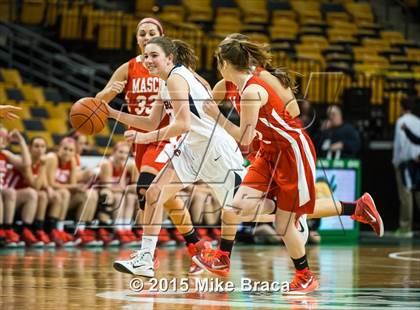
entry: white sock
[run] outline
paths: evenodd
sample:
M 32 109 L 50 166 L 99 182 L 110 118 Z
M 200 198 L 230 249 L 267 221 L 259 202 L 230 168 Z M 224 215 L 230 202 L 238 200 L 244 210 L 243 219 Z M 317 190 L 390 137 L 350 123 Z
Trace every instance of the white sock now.
M 86 224 L 85 223 L 81 223 L 77 226 L 77 230 L 82 231 L 84 231 L 86 226 Z
M 152 257 L 153 258 L 156 247 L 156 245 L 158 240 L 158 236 L 147 236 L 143 235 L 142 239 L 141 250 L 145 250 L 151 253 Z
M 60 221 L 62 220 L 58 221 L 57 222 L 57 230 L 60 231 L 64 231 L 64 221 Z
M 124 220 L 120 218 L 117 218 L 115 221 L 115 229 L 118 230 L 124 230 L 124 222 L 123 222 Z
M 131 221 L 130 219 L 125 219 L 123 220 L 124 224 L 124 227 L 126 231 L 128 231 L 132 230 L 132 226 Z

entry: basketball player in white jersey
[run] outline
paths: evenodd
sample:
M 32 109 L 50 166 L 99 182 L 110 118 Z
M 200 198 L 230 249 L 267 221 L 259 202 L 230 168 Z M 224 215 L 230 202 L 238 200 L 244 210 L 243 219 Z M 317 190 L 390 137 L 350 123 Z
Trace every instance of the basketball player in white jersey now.
M 120 271 L 148 277 L 154 277 L 153 258 L 160 229 L 164 203 L 175 196 L 181 189 L 196 181 L 203 181 L 211 186 L 221 206 L 230 205 L 233 198 L 235 183 L 239 186 L 244 171 L 242 155 L 234 139 L 208 115 L 203 110 L 203 103 L 212 98 L 209 89 L 197 75 L 184 66 L 174 64 L 175 50 L 175 45 L 168 37 L 152 38 L 146 46 L 144 55 L 145 63 L 150 73 L 155 74 L 163 80 L 159 101 L 153 107 L 149 117 L 133 116 L 131 125 L 150 132 L 142 133 L 130 130 L 125 133 L 127 141 L 145 144 L 170 139 L 172 143 L 167 148 L 167 153 L 170 158 L 168 165 L 162 170 L 146 193 L 146 203 L 144 219 L 145 224 L 141 250 L 134 253 L 131 260 L 122 260 L 114 262 L 114 268 Z M 170 115 L 170 122 L 168 126 L 155 130 L 160 121 L 166 113 Z M 109 108 L 111 117 L 118 118 L 118 112 Z M 123 123 L 128 123 L 126 118 Z

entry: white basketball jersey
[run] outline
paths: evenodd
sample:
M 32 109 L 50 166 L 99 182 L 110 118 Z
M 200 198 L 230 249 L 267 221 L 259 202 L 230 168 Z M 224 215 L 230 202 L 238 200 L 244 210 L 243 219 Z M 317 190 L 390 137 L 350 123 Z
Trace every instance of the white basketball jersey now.
M 203 104 L 205 101 L 212 100 L 212 96 L 207 89 L 194 75 L 189 69 L 181 65 L 177 65 L 170 71 L 169 76 L 177 74 L 183 77 L 189 85 L 189 106 L 191 114 L 191 129 L 182 139 L 178 139 L 178 141 L 185 140 L 182 142 L 188 145 L 206 142 L 210 139 L 213 141 L 220 138 L 225 138 L 231 140 L 236 145 L 235 140 L 220 126 L 216 123 L 214 119 L 204 112 L 203 108 Z M 165 110 L 170 117 L 170 121 L 174 120 L 174 114 L 169 93 L 166 86 L 166 82 L 161 84 L 160 96 L 164 104 Z

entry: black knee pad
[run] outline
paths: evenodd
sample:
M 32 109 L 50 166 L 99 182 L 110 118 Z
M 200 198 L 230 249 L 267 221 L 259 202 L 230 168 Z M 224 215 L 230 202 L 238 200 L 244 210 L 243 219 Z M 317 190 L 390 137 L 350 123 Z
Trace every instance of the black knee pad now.
M 156 175 L 146 172 L 141 172 L 137 181 L 137 194 L 138 198 L 139 206 L 141 210 L 144 210 L 146 200 L 144 195 L 140 194 L 140 189 L 144 189 L 147 190 L 154 179 L 155 179 Z

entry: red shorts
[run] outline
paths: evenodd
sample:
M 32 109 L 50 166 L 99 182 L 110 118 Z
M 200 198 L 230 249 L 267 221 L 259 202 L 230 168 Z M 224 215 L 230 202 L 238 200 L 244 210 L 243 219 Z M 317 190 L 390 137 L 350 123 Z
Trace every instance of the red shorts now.
M 309 214 L 313 213 L 316 198 L 315 191 L 315 163 L 316 157 L 314 148 L 310 140 L 306 142 L 306 151 L 301 143 L 294 149 L 291 147 L 276 152 L 260 150 L 255 159 L 252 163 L 241 185 L 250 187 L 266 193 L 267 198 L 277 197 L 277 207 L 285 211 L 295 212 L 299 216 L 302 214 Z M 299 151 L 300 155 L 295 154 Z
M 164 152 L 164 148 L 167 143 L 160 143 L 156 144 L 135 144 L 133 148 L 135 159 L 136 167 L 140 173 L 142 166 L 148 166 L 153 168 L 159 171 L 166 165 L 166 162 L 157 162 L 156 160 L 161 153 Z

